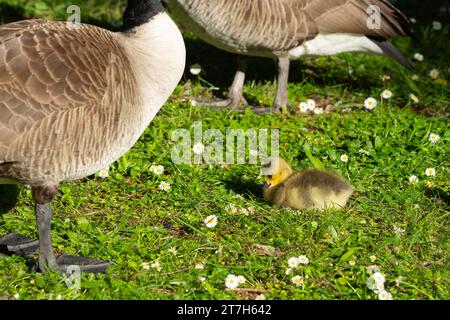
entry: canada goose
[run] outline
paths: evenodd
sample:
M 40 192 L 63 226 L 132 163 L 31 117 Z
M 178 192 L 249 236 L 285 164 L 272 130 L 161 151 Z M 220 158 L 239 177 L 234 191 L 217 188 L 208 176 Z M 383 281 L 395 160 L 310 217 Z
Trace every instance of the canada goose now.
M 83 24 L 76 26 L 65 23 L 36 20 L 21 21 L 0 26 L 0 179 L 30 185 L 35 204 L 35 209 L 39 238 L 39 269 L 47 268 L 66 272 L 69 265 L 83 264 L 80 269 L 87 272 L 104 270 L 108 264 L 86 258 L 62 256 L 55 258 L 52 248 L 50 229 L 52 212 L 50 203 L 57 193 L 59 184 L 64 181 L 79 179 L 93 174 L 115 161 L 131 148 L 171 94 L 181 78 L 185 64 L 185 48 L 182 36 L 176 25 L 165 12 L 160 0 L 128 0 L 121 32 L 114 33 L 94 26 Z M 0 243 L 10 248 L 26 246 L 31 242 L 16 233 L 2 238 Z
M 187 27 L 205 41 L 218 48 L 232 53 L 239 54 L 237 71 L 226 99 L 215 105 L 236 109 L 245 101 L 243 97 L 243 86 L 245 78 L 247 56 L 269 57 L 278 59 L 278 86 L 273 108 L 277 112 L 288 105 L 287 88 L 290 60 L 299 58 L 305 55 L 331 55 L 343 52 L 355 51 L 389 55 L 407 67 L 412 67 L 407 60 L 387 39 L 397 35 L 405 34 L 403 25 L 408 25 L 407 18 L 397 9 L 386 0 L 214 0 L 165 0 L 174 19 Z
M 341 208 L 345 206 L 353 191 L 352 187 L 341 177 L 336 172 L 331 170 L 313 169 L 307 169 L 294 172 L 289 164 L 282 158 L 276 157 L 271 159 L 262 169 L 262 173 L 266 176 L 266 182 L 264 185 L 264 199 L 270 203 L 274 204 L 278 207 L 287 207 L 300 210 L 303 209 L 313 208 L 321 210 L 329 207 L 336 208 Z

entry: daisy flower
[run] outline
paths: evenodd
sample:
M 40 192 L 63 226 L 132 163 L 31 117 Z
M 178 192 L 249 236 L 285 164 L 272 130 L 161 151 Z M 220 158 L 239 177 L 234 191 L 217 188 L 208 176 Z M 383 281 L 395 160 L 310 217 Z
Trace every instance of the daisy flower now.
M 416 81 L 420 78 L 419 77 L 417 74 L 413 74 L 411 77 L 411 80 Z
M 406 230 L 400 227 L 396 226 L 394 226 L 393 229 L 394 233 L 396 233 L 398 235 L 403 235 L 406 231 Z
M 238 287 L 239 286 L 239 282 L 238 277 L 232 274 L 230 274 L 226 277 L 225 282 L 225 286 L 230 289 L 234 289 Z
M 433 143 L 437 143 L 440 139 L 440 136 L 436 134 L 432 133 L 431 133 L 429 137 L 429 141 Z
M 198 279 L 198 281 L 202 283 L 206 281 L 206 278 L 202 276 L 199 276 Z
M 195 269 L 204 269 L 205 266 L 203 262 L 197 262 L 195 265 Z
M 156 269 L 159 273 L 161 270 L 162 269 L 160 264 L 159 261 L 156 261 L 150 265 L 150 267 Z
M 434 184 L 432 181 L 427 181 L 426 183 L 426 187 L 431 188 L 435 185 Z
M 228 203 L 230 204 L 226 207 L 226 211 L 229 213 L 235 214 L 239 211 L 238 210 L 237 206 L 232 203 Z
M 244 276 L 241 275 L 237 277 L 239 285 L 245 284 L 247 280 L 246 279 Z
M 435 80 L 439 77 L 440 71 L 438 69 L 434 68 L 430 71 L 429 76 L 434 80 Z
M 218 221 L 218 220 L 217 216 L 213 215 L 209 215 L 204 221 L 205 225 L 209 228 L 213 228 L 217 225 Z
M 372 274 L 376 272 L 379 272 L 380 270 L 379 266 L 373 265 L 367 267 L 367 272 L 370 274 Z
M 20 297 L 19 293 L 15 293 L 17 294 L 13 294 L 15 295 L 13 296 L 15 300 L 19 300 L 20 298 Z
M 266 296 L 264 294 L 260 294 L 256 296 L 255 299 L 256 300 L 266 300 Z
M 150 168 L 150 172 L 154 173 L 156 166 L 157 165 L 151 165 Z
M 164 166 L 160 165 L 156 166 L 152 166 L 154 167 L 153 169 L 153 173 L 157 175 L 162 175 L 164 172 Z
M 441 22 L 437 21 L 433 21 L 432 26 L 433 30 L 440 31 L 442 29 L 442 25 Z
M 309 107 L 307 103 L 305 102 L 301 102 L 298 107 L 300 112 L 305 113 L 309 111 Z
M 385 99 L 390 99 L 393 95 L 393 93 L 389 90 L 388 89 L 384 90 L 381 94 L 382 98 Z
M 306 257 L 308 256 L 302 255 L 298 257 L 298 261 L 300 265 L 301 264 L 305 265 L 309 264 L 309 259 Z
M 370 156 L 371 155 L 370 152 L 363 149 L 360 149 L 359 148 L 358 153 L 363 154 L 367 156 Z
M 323 114 L 323 112 L 324 112 L 322 107 L 318 107 L 314 109 L 314 113 L 318 115 Z
M 106 169 L 103 169 L 98 172 L 98 176 L 103 179 L 107 178 L 109 175 L 109 170 L 105 168 Z
M 58 294 L 56 298 L 56 300 L 62 300 L 63 299 L 61 294 Z
M 190 104 L 192 107 L 196 107 L 197 105 L 197 101 L 195 100 L 190 100 Z
M 291 278 L 291 282 L 296 286 L 301 286 L 303 283 L 303 278 L 301 276 L 297 275 L 298 276 L 295 276 Z
M 424 60 L 424 56 L 423 55 L 419 53 L 415 53 L 413 57 L 414 57 L 414 59 L 420 62 L 422 62 Z
M 310 99 L 306 101 L 306 103 L 308 107 L 309 110 L 312 111 L 316 108 L 316 102 L 314 100 Z
M 349 260 L 348 263 L 350 266 L 355 266 L 356 262 L 355 260 Z
M 198 143 L 193 146 L 194 155 L 195 154 L 202 154 L 205 148 L 205 147 L 202 143 Z
M 428 168 L 425 170 L 425 174 L 430 177 L 434 177 L 436 174 L 436 172 L 434 168 Z
M 347 163 L 349 159 L 348 155 L 344 154 L 340 156 L 340 160 L 343 162 Z
M 384 75 L 380 75 L 380 80 L 384 82 L 388 81 L 392 78 L 388 75 L 382 74 Z
M 381 283 L 375 283 L 374 289 L 373 289 L 375 293 L 378 293 L 384 290 L 385 289 L 384 287 L 384 283 L 380 282 Z
M 290 275 L 292 272 L 292 268 L 288 268 L 285 270 L 285 274 L 287 275 Z
M 173 254 L 174 255 L 178 254 L 177 253 L 177 249 L 174 247 L 170 247 L 169 249 L 168 247 L 168 252 Z
M 378 293 L 378 299 L 381 300 L 391 300 L 393 299 L 392 294 L 386 291 L 387 290 L 383 290 Z
M 202 69 L 200 65 L 199 64 L 195 64 L 190 67 L 190 73 L 194 75 L 199 75 L 201 73 Z
M 146 270 L 149 270 L 150 268 L 150 264 L 147 262 L 142 262 L 142 268 Z
M 415 95 L 411 93 L 409 96 L 409 97 L 413 102 L 417 104 L 418 102 L 419 104 L 419 98 Z
M 297 257 L 292 257 L 288 259 L 288 266 L 291 268 L 297 268 L 299 263 L 299 261 Z
M 371 257 L 370 255 L 370 259 L 372 262 L 376 262 L 374 261 L 378 258 L 374 255 L 372 255 Z
M 412 185 L 414 185 L 418 183 L 419 181 L 418 177 L 414 175 L 413 175 L 409 177 L 409 183 Z
M 374 109 L 377 105 L 377 103 L 376 99 L 375 99 L 371 97 L 370 97 L 366 99 L 364 103 L 366 109 L 370 110 Z
M 168 191 L 170 188 L 170 184 L 164 181 L 162 181 L 159 186 L 159 189 L 163 191 Z
M 374 279 L 376 283 L 383 283 L 384 285 L 385 279 L 385 278 L 383 274 L 379 272 L 375 272 L 372 276 Z

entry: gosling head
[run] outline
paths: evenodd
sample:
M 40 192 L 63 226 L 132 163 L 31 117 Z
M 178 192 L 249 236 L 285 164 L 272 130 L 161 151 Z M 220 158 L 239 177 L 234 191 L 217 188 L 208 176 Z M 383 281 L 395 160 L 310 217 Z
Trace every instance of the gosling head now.
M 265 178 L 265 182 L 263 188 L 266 189 L 277 185 L 281 183 L 287 179 L 293 172 L 291 167 L 285 160 L 280 157 L 274 157 L 269 159 L 268 163 L 262 167 L 261 172 Z

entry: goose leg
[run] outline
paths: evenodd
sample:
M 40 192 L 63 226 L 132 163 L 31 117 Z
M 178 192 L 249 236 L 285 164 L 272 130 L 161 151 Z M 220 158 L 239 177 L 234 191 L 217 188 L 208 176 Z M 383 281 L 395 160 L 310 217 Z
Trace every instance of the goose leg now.
M 52 184 L 47 186 L 32 187 L 32 192 L 35 203 L 35 212 L 39 238 L 39 241 L 28 238 L 22 235 L 13 233 L 1 238 L 0 239 L 0 254 L 6 253 L 7 255 L 14 254 L 19 254 L 31 258 L 39 247 L 39 259 L 38 266 L 41 271 L 48 269 L 70 274 L 77 271 L 91 273 L 105 272 L 110 265 L 109 263 L 90 258 L 62 255 L 55 257 L 53 250 L 51 236 L 51 229 L 52 209 L 50 205 L 51 201 L 57 193 L 58 189 L 57 185 Z
M 288 56 L 280 56 L 278 59 L 278 72 L 277 91 L 275 99 L 272 108 L 273 112 L 287 112 L 288 102 L 287 93 L 287 89 L 289 72 L 290 60 Z
M 241 104 L 246 107 L 248 104 L 243 95 L 243 88 L 245 80 L 245 74 L 247 67 L 247 57 L 242 56 L 238 55 L 237 58 L 237 70 L 235 74 L 233 82 L 229 90 L 228 94 L 227 99 L 214 102 L 208 104 L 213 108 L 226 108 L 234 110 L 240 109 Z

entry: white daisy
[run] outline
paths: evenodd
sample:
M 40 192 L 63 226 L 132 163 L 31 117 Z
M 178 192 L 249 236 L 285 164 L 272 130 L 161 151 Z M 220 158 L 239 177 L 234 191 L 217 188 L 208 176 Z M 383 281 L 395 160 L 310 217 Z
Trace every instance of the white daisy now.
M 356 262 L 355 260 L 349 260 L 348 263 L 350 266 L 355 266 Z
M 432 133 L 431 133 L 429 137 L 429 141 L 433 143 L 437 143 L 440 139 L 440 136 L 436 134 Z
M 195 154 L 202 154 L 205 148 L 205 147 L 202 143 L 198 143 L 193 146 L 194 155 Z
M 288 268 L 285 270 L 285 274 L 287 275 L 290 275 L 292 272 L 292 268 Z
M 213 215 L 209 215 L 204 221 L 205 225 L 209 228 L 213 228 L 217 225 L 218 221 L 218 220 L 217 216 Z
M 309 107 L 307 103 L 305 102 L 301 102 L 299 105 L 299 111 L 303 113 L 305 113 L 309 111 Z
M 426 187 L 431 188 L 435 185 L 434 184 L 432 181 L 428 181 L 425 183 Z
M 194 75 L 199 75 L 201 73 L 202 69 L 202 68 L 199 64 L 195 64 L 190 67 L 190 73 Z
M 164 181 L 162 181 L 159 185 L 159 189 L 163 191 L 168 191 L 170 188 L 170 184 Z
M 372 274 L 376 272 L 379 272 L 380 270 L 379 266 L 375 265 L 371 265 L 367 267 L 367 272 L 370 274 Z
M 150 264 L 147 262 L 142 262 L 142 268 L 146 270 L 149 270 L 150 268 Z
M 200 276 L 198 277 L 198 281 L 202 283 L 206 281 L 206 277 Z
M 238 287 L 239 286 L 239 282 L 238 277 L 232 274 L 230 274 L 226 277 L 225 282 L 225 286 L 230 289 L 233 289 Z
M 440 31 L 442 29 L 442 25 L 441 22 L 437 21 L 433 21 L 432 25 L 433 29 L 433 30 Z
M 436 172 L 434 168 L 428 168 L 425 170 L 425 174 L 430 177 L 434 177 L 436 174 Z
M 150 168 L 150 172 L 154 173 L 155 169 L 156 169 L 156 165 L 151 165 Z
M 205 266 L 203 262 L 197 262 L 195 265 L 195 269 L 204 269 Z
M 13 296 L 15 300 L 19 300 L 20 298 L 20 297 L 19 293 L 15 293 L 17 294 L 13 294 L 15 295 Z
M 312 111 L 316 108 L 316 102 L 314 100 L 310 99 L 309 98 L 306 102 L 307 105 L 309 110 Z
M 424 60 L 424 56 L 423 55 L 419 53 L 415 53 L 413 57 L 414 57 L 414 59 L 420 62 L 422 62 Z
M 363 149 L 359 149 L 358 152 L 358 153 L 363 154 L 367 156 L 370 156 L 371 155 L 370 152 L 367 151 Z
M 389 90 L 388 89 L 384 90 L 381 94 L 382 98 L 385 99 L 390 99 L 393 95 L 393 93 Z
M 307 256 L 303 255 L 301 255 L 298 258 L 299 265 L 300 264 L 306 265 L 309 264 L 309 260 Z
M 56 300 L 63 300 L 62 295 L 60 294 L 58 294 L 56 298 Z
M 388 81 L 392 78 L 388 75 L 382 74 L 384 75 L 380 75 L 380 80 L 384 82 Z
M 260 294 L 256 296 L 255 299 L 256 300 L 266 300 L 266 296 L 264 294 Z
M 164 172 L 164 166 L 160 165 L 156 166 L 154 166 L 153 171 L 154 174 L 158 175 L 162 175 Z
M 103 179 L 107 178 L 109 175 L 109 170 L 107 169 L 103 169 L 98 172 L 98 176 Z
M 374 278 L 372 276 L 368 278 L 366 282 L 366 285 L 368 289 L 373 290 L 376 288 L 376 284 L 377 284 Z
M 385 282 L 385 278 L 383 274 L 379 272 L 375 272 L 372 276 L 374 279 L 376 283 L 383 283 Z
M 394 226 L 393 229 L 394 233 L 398 235 L 403 235 L 406 231 L 406 230 L 398 226 Z
M 370 259 L 373 263 L 377 258 L 375 255 L 371 255 L 370 258 Z
M 174 255 L 178 254 L 177 253 L 177 249 L 174 247 L 170 247 L 169 249 L 168 247 L 168 252 L 173 254 Z
M 297 276 L 292 277 L 291 282 L 296 286 L 301 286 L 303 283 L 303 278 L 301 276 L 297 275 Z
M 378 293 L 378 299 L 381 300 L 393 300 L 392 294 L 386 291 L 387 290 L 383 290 Z
M 160 264 L 159 261 L 156 261 L 150 265 L 150 267 L 156 269 L 159 273 L 161 270 L 162 269 Z
M 238 213 L 238 209 L 239 210 L 236 205 L 232 204 L 234 203 L 228 203 L 230 204 L 226 207 L 226 211 L 229 213 L 235 214 Z
M 288 259 L 288 266 L 291 268 L 297 268 L 299 264 L 299 261 L 297 257 L 292 257 Z
M 429 76 L 434 80 L 438 78 L 440 73 L 440 71 L 438 69 L 434 68 L 429 72 Z
M 384 282 L 377 282 L 379 283 L 375 283 L 374 289 L 373 289 L 375 293 L 378 293 L 384 290 L 385 289 L 384 286 Z
M 413 74 L 411 77 L 411 80 L 416 81 L 420 78 L 419 77 L 417 74 Z
M 419 104 L 419 98 L 415 95 L 411 93 L 409 96 L 409 97 L 413 102 L 417 104 L 418 102 Z
M 241 275 L 237 277 L 239 285 L 245 284 L 247 280 L 246 279 L 244 276 Z
M 371 97 L 370 97 L 366 99 L 364 103 L 366 109 L 370 110 L 374 109 L 377 105 L 377 103 L 376 99 L 375 99 Z
M 190 104 L 192 107 L 196 107 L 197 105 L 197 101 L 195 100 L 190 100 Z
M 324 112 L 322 107 L 318 107 L 314 109 L 314 113 L 318 115 L 323 114 L 323 112 Z
M 418 177 L 414 175 L 413 175 L 409 177 L 409 183 L 412 185 L 414 185 L 418 183 L 419 181 Z
M 344 154 L 340 156 L 340 160 L 343 162 L 347 163 L 349 159 L 348 155 Z

